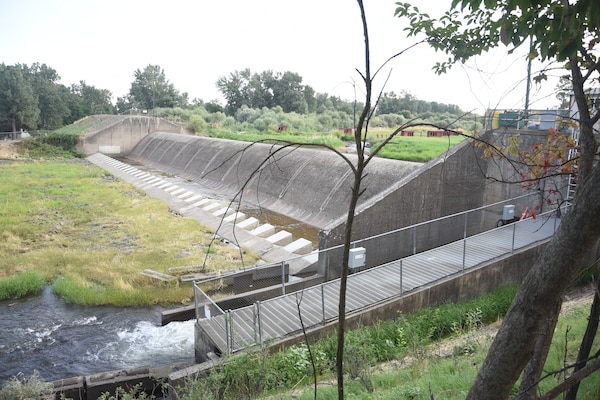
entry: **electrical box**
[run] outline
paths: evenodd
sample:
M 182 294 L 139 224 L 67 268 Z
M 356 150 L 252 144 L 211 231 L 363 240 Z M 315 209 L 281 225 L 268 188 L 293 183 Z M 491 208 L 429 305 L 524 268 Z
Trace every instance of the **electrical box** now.
M 351 270 L 361 267 L 365 265 L 366 257 L 366 251 L 364 247 L 354 248 L 350 249 L 349 253 L 349 257 L 348 266 Z
M 505 220 L 511 220 L 514 218 L 515 206 L 513 205 L 505 205 L 503 209 L 503 215 L 502 219 Z

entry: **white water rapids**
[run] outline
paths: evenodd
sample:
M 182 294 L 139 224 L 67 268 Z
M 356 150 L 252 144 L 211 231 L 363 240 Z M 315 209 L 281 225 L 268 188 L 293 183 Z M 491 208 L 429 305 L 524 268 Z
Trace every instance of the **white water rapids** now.
M 52 294 L 50 288 L 45 288 L 42 294 L 24 299 L 0 302 L 0 386 L 11 377 L 20 372 L 28 376 L 36 369 L 46 381 L 89 375 L 101 372 L 145 366 L 152 367 L 182 363 L 194 362 L 194 321 L 176 322 L 160 327 L 160 308 L 89 307 L 68 305 Z

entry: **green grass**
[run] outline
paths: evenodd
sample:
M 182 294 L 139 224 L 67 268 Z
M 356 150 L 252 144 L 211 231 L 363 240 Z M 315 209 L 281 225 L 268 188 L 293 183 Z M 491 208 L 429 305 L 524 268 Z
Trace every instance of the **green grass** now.
M 29 270 L 6 279 L 0 280 L 0 300 L 23 297 L 28 295 L 40 293 L 46 283 L 44 277 L 35 271 Z
M 340 138 L 333 134 L 329 133 L 317 133 L 293 135 L 285 134 L 278 134 L 274 133 L 266 134 L 251 132 L 239 133 L 223 130 L 219 130 L 211 132 L 210 136 L 214 138 L 228 139 L 247 142 L 255 142 L 278 143 L 284 142 L 295 143 L 312 144 L 325 145 L 334 148 L 343 148 L 344 145 Z
M 140 273 L 147 268 L 166 273 L 169 267 L 204 264 L 213 235 L 209 229 L 194 220 L 173 215 L 166 204 L 156 199 L 150 198 L 133 186 L 116 179 L 99 168 L 82 160 L 58 161 L 43 161 L 0 163 L 0 242 L 0 298 L 19 297 L 39 290 L 40 282 L 53 283 L 55 292 L 71 303 L 129 305 L 176 304 L 190 302 L 193 294 L 190 285 L 156 282 Z M 206 267 L 209 271 L 241 267 L 240 253 L 235 249 L 220 243 L 213 243 Z M 244 262 L 253 266 L 257 257 L 247 252 Z
M 430 137 L 416 137 L 396 137 L 380 151 L 379 156 L 383 158 L 387 158 L 417 162 L 427 162 L 437 157 L 447 151 L 454 146 L 464 140 L 464 136 Z M 377 146 L 377 141 L 373 146 Z

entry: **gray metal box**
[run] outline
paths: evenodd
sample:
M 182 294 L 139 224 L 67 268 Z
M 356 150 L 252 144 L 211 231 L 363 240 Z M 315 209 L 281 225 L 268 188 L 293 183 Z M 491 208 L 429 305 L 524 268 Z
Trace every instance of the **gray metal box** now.
M 514 218 L 515 206 L 513 205 L 505 205 L 503 209 L 503 215 L 502 219 L 505 220 L 511 220 Z
M 353 269 L 361 267 L 365 265 L 366 257 L 366 250 L 362 247 L 354 248 L 349 250 L 349 258 L 348 265 L 350 269 Z

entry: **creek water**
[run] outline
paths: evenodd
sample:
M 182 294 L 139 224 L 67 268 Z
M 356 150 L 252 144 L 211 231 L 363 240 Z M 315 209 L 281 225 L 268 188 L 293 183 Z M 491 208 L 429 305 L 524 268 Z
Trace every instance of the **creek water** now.
M 174 322 L 160 327 L 160 307 L 136 308 L 75 306 L 66 304 L 46 287 L 40 295 L 12 301 L 0 301 L 0 388 L 9 378 L 21 372 L 27 377 L 37 370 L 46 381 L 50 381 L 77 376 L 83 376 L 108 371 L 145 366 L 154 367 L 194 361 L 194 321 Z

